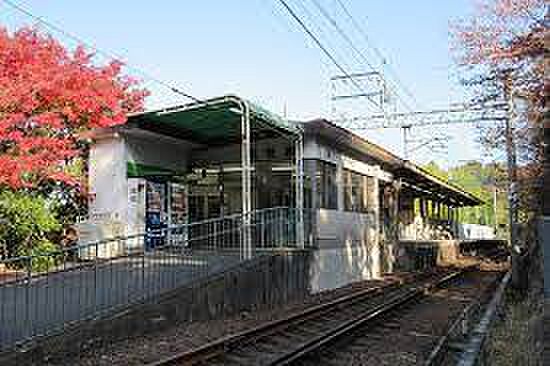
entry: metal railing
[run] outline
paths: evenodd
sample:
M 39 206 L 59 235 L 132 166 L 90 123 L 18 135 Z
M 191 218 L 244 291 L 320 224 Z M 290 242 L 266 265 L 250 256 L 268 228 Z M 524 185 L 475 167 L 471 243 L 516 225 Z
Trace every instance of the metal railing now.
M 56 252 L 0 260 L 0 350 L 4 350 L 39 336 L 58 332 L 71 323 L 104 315 L 131 304 L 157 296 L 162 293 L 190 283 L 204 276 L 219 272 L 240 264 L 247 259 L 242 252 L 244 230 L 248 229 L 252 239 L 252 257 L 269 253 L 276 249 L 300 247 L 296 230 L 297 210 L 293 208 L 280 207 L 253 211 L 248 217 L 238 214 L 122 237 L 62 249 Z M 304 214 L 306 232 L 310 229 L 310 215 Z

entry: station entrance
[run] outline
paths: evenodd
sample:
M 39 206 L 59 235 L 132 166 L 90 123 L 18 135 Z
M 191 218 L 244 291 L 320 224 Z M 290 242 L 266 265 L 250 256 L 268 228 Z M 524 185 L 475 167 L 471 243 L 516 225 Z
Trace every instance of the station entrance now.
M 251 103 L 235 97 L 229 96 L 176 108 L 140 114 L 130 118 L 122 133 L 129 142 L 129 165 L 133 165 L 132 174 L 128 172 L 130 191 L 142 189 L 144 197 L 143 220 L 134 220 L 138 226 L 142 224 L 145 231 L 161 231 L 165 228 L 186 223 L 192 223 L 238 215 L 243 215 L 244 222 L 250 220 L 254 211 L 271 208 L 282 207 L 301 209 L 303 198 L 302 135 L 298 125 L 289 123 Z M 174 143 L 174 151 L 158 159 L 150 158 L 159 151 L 171 150 L 169 145 L 160 146 L 158 141 L 154 141 L 150 147 L 141 140 L 144 133 L 153 136 L 164 136 Z M 149 245 L 154 246 L 167 241 L 166 237 L 152 238 Z M 243 241 L 249 248 L 251 237 L 245 231 Z M 244 227 L 250 227 L 249 223 L 243 222 Z M 298 226 L 304 219 L 297 219 Z M 131 184 L 130 179 L 139 179 Z

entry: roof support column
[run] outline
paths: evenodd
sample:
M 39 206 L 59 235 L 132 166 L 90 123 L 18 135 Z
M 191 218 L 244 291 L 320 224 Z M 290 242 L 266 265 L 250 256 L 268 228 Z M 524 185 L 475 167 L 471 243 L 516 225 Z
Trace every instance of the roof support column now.
M 242 228 L 241 251 L 241 255 L 243 259 L 249 259 L 252 257 L 251 228 L 252 213 L 251 194 L 251 172 L 252 168 L 251 157 L 251 144 L 250 121 L 250 112 L 248 104 L 244 101 L 240 101 L 241 112 L 241 137 L 242 135 L 241 150 L 242 178 L 242 213 L 243 217 Z
M 372 221 L 372 240 L 369 239 L 374 250 L 370 251 L 372 264 L 371 270 L 371 274 L 376 278 L 380 277 L 384 271 L 393 272 L 394 267 L 393 244 L 389 242 L 385 243 L 389 248 L 382 248 L 380 238 L 382 229 L 380 225 L 381 219 L 380 194 L 380 182 L 381 168 L 376 166 L 375 176 L 372 179 L 372 192 L 369 192 L 371 199 L 369 203 L 369 209 L 373 212 Z M 390 256 L 381 255 L 381 253 L 390 253 Z M 386 263 L 382 262 L 381 258 L 384 258 Z
M 303 249 L 305 245 L 304 218 L 304 158 L 303 135 L 301 132 L 295 142 L 296 176 L 296 195 L 295 193 L 296 201 L 296 235 L 297 247 Z

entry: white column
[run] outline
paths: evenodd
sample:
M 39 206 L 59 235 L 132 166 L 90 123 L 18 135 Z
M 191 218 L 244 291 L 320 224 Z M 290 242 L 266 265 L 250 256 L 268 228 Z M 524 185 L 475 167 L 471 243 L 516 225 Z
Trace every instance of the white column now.
M 242 204 L 243 226 L 242 235 L 241 254 L 244 259 L 250 259 L 252 256 L 251 229 L 251 217 L 252 213 L 251 198 L 251 145 L 250 122 L 250 114 L 248 105 L 245 101 L 241 101 L 240 104 L 242 113 L 241 116 L 241 125 L 242 141 L 241 146 L 242 180 Z
M 304 163 L 303 158 L 304 154 L 303 145 L 303 136 L 301 133 L 295 143 L 296 175 L 296 236 L 297 244 L 299 248 L 304 248 L 305 243 L 304 224 L 304 192 L 303 188 L 304 180 Z
M 373 191 L 372 193 L 373 201 L 368 203 L 373 203 L 372 210 L 374 213 L 374 220 L 373 225 L 374 229 L 373 242 L 371 254 L 371 260 L 372 266 L 371 270 L 372 276 L 376 278 L 381 276 L 382 268 L 381 258 L 383 257 L 382 254 L 385 249 L 381 247 L 380 238 L 380 215 L 379 194 L 380 196 L 379 187 L 379 177 L 381 173 L 380 167 L 377 167 L 373 179 Z M 390 263 L 389 267 L 390 271 L 393 267 Z

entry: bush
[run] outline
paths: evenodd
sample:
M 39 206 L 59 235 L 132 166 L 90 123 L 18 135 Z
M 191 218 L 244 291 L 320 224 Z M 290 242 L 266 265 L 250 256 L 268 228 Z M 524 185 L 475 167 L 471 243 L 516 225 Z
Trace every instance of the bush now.
M 20 256 L 27 256 L 31 258 L 24 265 L 28 271 L 29 267 L 34 272 L 42 272 L 48 270 L 57 264 L 62 257 L 62 253 L 59 251 L 59 247 L 46 239 L 44 239 L 31 248 L 25 248 L 17 253 Z M 19 265 L 23 266 L 23 262 Z
M 55 248 L 55 245 L 51 243 L 48 239 L 52 234 L 59 230 L 61 226 L 55 216 L 53 208 L 45 198 L 21 191 L 2 191 L 0 194 L 0 257 L 7 258 L 26 253 L 28 254 L 48 251 Z

